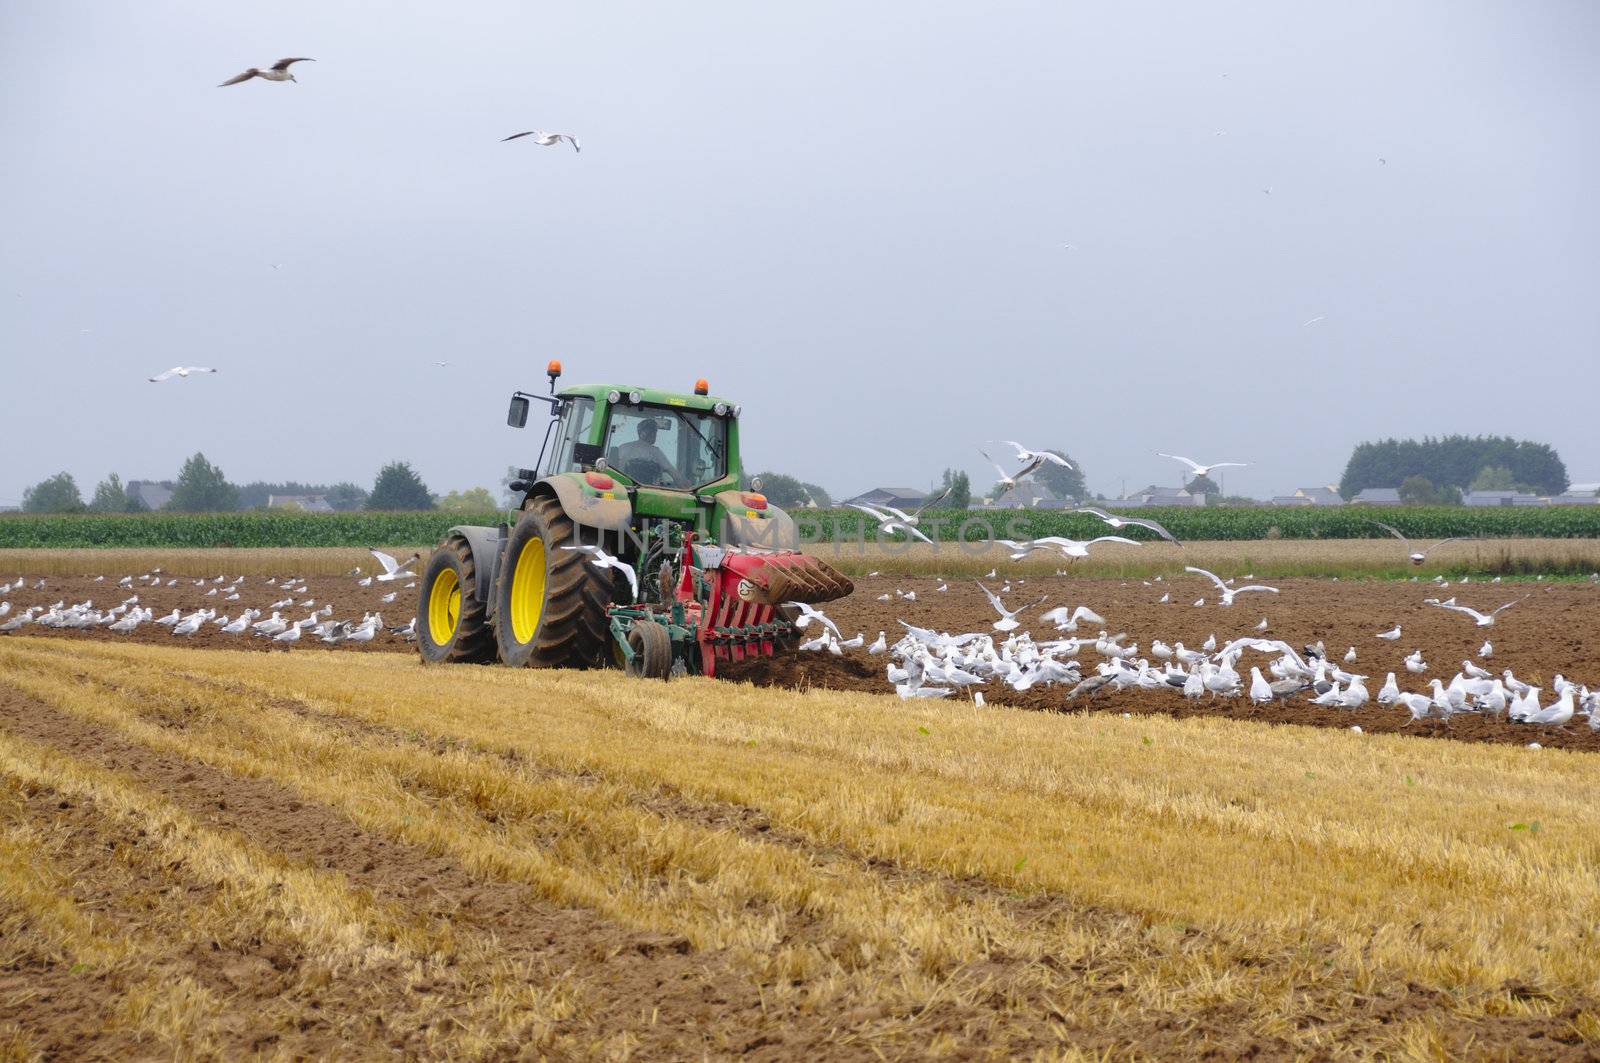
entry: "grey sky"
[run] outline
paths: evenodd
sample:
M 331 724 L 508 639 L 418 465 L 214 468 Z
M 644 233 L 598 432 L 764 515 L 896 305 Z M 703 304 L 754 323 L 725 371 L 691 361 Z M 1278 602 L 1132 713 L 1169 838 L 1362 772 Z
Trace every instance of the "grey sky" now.
M 1101 492 L 1178 479 L 1158 450 L 1255 464 L 1227 475 L 1228 490 L 1264 495 L 1337 479 L 1353 442 L 1378 436 L 1496 431 L 1555 444 L 1576 480 L 1600 478 L 1593 400 L 1600 335 L 1600 5 L 1592 3 L 920 3 L 332 4 L 12 2 L 0 6 L 0 196 L 8 215 L 0 248 L 0 409 L 5 410 L 0 503 L 64 467 L 87 493 L 104 474 L 161 479 L 201 449 L 234 479 L 370 480 L 384 460 L 410 459 L 435 490 L 495 483 L 506 464 L 531 463 L 539 435 L 503 427 L 505 398 L 560 356 L 572 383 L 611 379 L 684 389 L 700 374 L 743 404 L 746 458 L 849 493 L 879 483 L 925 486 L 947 464 L 991 481 L 975 445 L 998 435 L 1070 450 Z M 217 82 L 285 55 L 311 56 L 295 84 Z M 584 152 L 498 138 L 532 127 L 576 133 Z M 175 364 L 217 365 L 219 375 L 151 386 L 144 378 Z

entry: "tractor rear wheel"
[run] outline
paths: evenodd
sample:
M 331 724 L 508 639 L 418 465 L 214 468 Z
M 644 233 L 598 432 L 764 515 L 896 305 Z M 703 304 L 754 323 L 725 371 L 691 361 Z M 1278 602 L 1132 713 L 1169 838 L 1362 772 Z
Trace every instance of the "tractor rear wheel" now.
M 629 676 L 639 678 L 667 678 L 671 668 L 671 642 L 667 629 L 662 625 L 650 620 L 638 620 L 630 627 L 627 634 L 628 645 L 633 652 L 633 658 L 627 662 L 626 671 Z
M 450 536 L 435 549 L 420 581 L 417 642 L 423 661 L 433 663 L 479 663 L 494 660 L 495 652 L 493 634 L 486 618 L 486 603 L 477 596 L 475 560 L 468 544 L 461 536 Z
M 494 634 L 501 662 L 514 667 L 586 667 L 600 663 L 610 637 L 606 609 L 612 602 L 613 584 L 607 572 L 589 564 L 587 553 L 561 548 L 576 544 L 575 524 L 553 497 L 532 498 L 508 537 L 495 585 Z

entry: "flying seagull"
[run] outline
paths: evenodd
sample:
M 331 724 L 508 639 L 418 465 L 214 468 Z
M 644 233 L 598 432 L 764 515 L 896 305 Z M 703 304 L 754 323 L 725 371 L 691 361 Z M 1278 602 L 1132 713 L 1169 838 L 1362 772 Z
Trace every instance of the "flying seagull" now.
M 1409 558 L 1412 564 L 1421 566 L 1425 560 L 1427 555 L 1433 549 L 1451 542 L 1467 540 L 1477 538 L 1473 536 L 1458 536 L 1439 541 L 1422 551 L 1411 550 L 1409 554 Z M 1410 546 L 1410 540 L 1397 529 L 1383 522 L 1367 519 L 1367 523 L 1372 524 L 1386 531 L 1403 542 Z
M 570 143 L 576 153 L 581 151 L 578 139 L 571 134 L 559 133 L 551 133 L 535 130 L 531 130 L 515 134 L 502 139 L 503 142 L 529 136 L 535 137 L 535 142 L 543 146 L 553 146 L 564 140 Z
M 1431 604 L 1470 616 L 1474 619 L 1476 626 L 1483 627 L 1492 626 L 1498 614 L 1508 608 L 1525 600 L 1530 596 L 1526 596 L 1506 603 L 1486 614 L 1465 606 L 1430 600 L 1426 604 Z
M 390 555 L 374 548 L 369 548 L 369 552 L 380 564 L 385 571 L 375 577 L 378 582 L 388 582 L 411 576 L 404 570 L 420 559 L 420 554 L 415 554 L 402 563 Z
M 1037 467 L 1036 459 L 1041 459 L 1061 466 L 1067 469 L 1072 469 L 1072 465 L 1059 455 L 1045 450 L 1035 451 L 1015 441 L 1009 440 L 997 440 L 993 442 L 1002 442 L 1012 447 L 1016 452 L 1016 460 L 1025 464 L 1030 463 L 1035 463 L 1033 467 Z
M 1309 326 L 1326 320 L 1326 315 L 1317 315 L 1302 323 L 1302 327 L 1309 327 Z
M 1231 606 L 1236 595 L 1249 592 L 1262 592 L 1279 593 L 1278 589 L 1262 585 L 1248 585 L 1231 589 L 1220 577 L 1205 569 L 1192 566 L 1186 566 L 1185 571 L 1206 576 L 1214 583 L 1220 594 L 1219 606 Z
M 1044 597 L 1012 610 L 1007 610 L 1001 598 L 980 582 L 975 581 L 985 594 L 994 608 L 1000 615 L 1000 619 L 994 622 L 993 626 L 995 630 L 1003 632 L 1012 630 L 1019 626 L 1016 616 L 1022 612 L 1043 603 L 1048 598 Z
M 1212 469 L 1224 467 L 1245 467 L 1249 463 L 1229 462 L 1219 462 L 1202 465 L 1189 458 L 1179 455 L 1157 452 L 1159 456 L 1170 458 L 1181 462 L 1189 466 L 1195 476 L 1207 476 Z
M 1153 531 L 1165 540 L 1181 545 L 1171 533 L 1160 524 L 1152 520 L 1121 517 L 1107 512 L 1096 507 L 1078 507 L 1075 512 L 1093 514 L 1115 530 L 1127 526 L 1138 526 Z
M 305 57 L 282 58 L 265 70 L 253 67 L 218 85 L 218 87 L 224 87 L 240 83 L 258 77 L 266 80 L 280 82 L 297 80 L 289 69 L 292 64 L 303 61 L 316 61 Z
M 576 546 L 563 546 L 562 550 L 583 552 L 590 555 L 589 563 L 603 569 L 613 569 L 622 573 L 628 580 L 632 594 L 630 601 L 637 601 L 639 593 L 639 585 L 637 572 L 633 566 L 608 553 L 598 546 L 585 544 Z
M 208 374 L 217 372 L 215 368 L 185 366 L 174 367 L 148 379 L 151 382 L 162 382 L 174 377 L 186 378 L 192 374 Z

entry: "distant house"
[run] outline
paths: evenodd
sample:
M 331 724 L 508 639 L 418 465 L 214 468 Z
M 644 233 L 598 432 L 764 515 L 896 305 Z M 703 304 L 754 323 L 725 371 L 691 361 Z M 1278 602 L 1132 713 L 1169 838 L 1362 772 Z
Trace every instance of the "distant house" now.
M 1463 498 L 1463 503 L 1470 507 L 1523 506 L 1539 506 L 1548 504 L 1545 500 L 1535 495 L 1511 490 L 1482 490 L 1466 492 Z
M 1172 506 L 1204 506 L 1206 503 L 1204 494 L 1193 494 L 1182 488 L 1162 487 L 1151 485 L 1119 499 L 1110 500 L 1105 504 L 1109 508 L 1130 508 Z
M 125 493 L 130 497 L 137 497 L 149 510 L 159 510 L 171 499 L 175 484 L 171 481 L 144 481 L 135 480 L 127 482 Z
M 268 495 L 267 505 L 268 509 L 292 509 L 314 513 L 330 513 L 335 511 L 324 495 Z
M 1316 504 L 1312 498 L 1299 494 L 1287 495 L 1274 496 L 1268 500 L 1267 504 L 1276 507 L 1291 507 L 1310 508 Z
M 1565 493 L 1567 495 L 1600 495 L 1600 482 L 1589 483 L 1573 483 L 1568 486 Z
M 1310 504 L 1318 506 L 1336 506 L 1344 504 L 1344 500 L 1335 487 L 1328 485 L 1297 489 L 1294 496 L 1309 500 Z
M 1593 493 L 1581 493 L 1570 490 L 1568 492 L 1549 498 L 1548 502 L 1552 505 L 1593 505 L 1600 504 L 1600 497 Z
M 989 508 L 1011 509 L 1016 508 L 1033 508 L 1056 509 L 1064 508 L 1070 502 L 1056 495 L 1046 486 L 1031 480 L 1025 479 L 999 494 L 988 503 Z
M 879 506 L 888 505 L 908 512 L 924 504 L 928 497 L 926 493 L 913 488 L 899 487 L 877 487 L 861 494 L 841 501 L 839 505 L 861 504 L 871 506 Z
M 1375 487 L 1363 489 L 1351 500 L 1351 504 L 1396 505 L 1401 503 L 1398 488 L 1385 487 L 1379 488 Z

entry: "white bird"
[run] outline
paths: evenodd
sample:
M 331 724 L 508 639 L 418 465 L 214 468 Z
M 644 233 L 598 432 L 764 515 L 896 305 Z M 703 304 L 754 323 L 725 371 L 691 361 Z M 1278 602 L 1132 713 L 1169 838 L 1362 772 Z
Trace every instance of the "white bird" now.
M 1264 616 L 1255 627 L 1255 630 L 1259 632 L 1263 632 L 1267 631 L 1269 626 L 1268 619 Z
M 1396 680 L 1395 673 L 1389 672 L 1386 680 L 1377 697 L 1378 704 L 1391 704 L 1400 699 L 1400 693 Z
M 1575 689 L 1569 685 L 1562 693 L 1557 702 L 1527 717 L 1525 722 L 1545 726 L 1562 727 L 1572 719 L 1575 711 Z
M 997 440 L 993 442 L 1002 442 L 1012 447 L 1016 453 L 1016 460 L 1026 465 L 1038 462 L 1045 461 L 1053 463 L 1070 470 L 1074 467 L 1062 457 L 1048 450 L 1032 450 L 1015 441 L 1009 440 Z
M 998 631 L 1009 631 L 1019 627 L 1019 622 L 1014 618 L 1025 610 L 1041 604 L 1046 600 L 1047 596 L 1013 610 L 1007 610 L 1002 600 L 993 592 L 979 581 L 975 581 L 985 594 L 993 606 L 1000 615 L 1000 619 L 993 623 L 993 628 Z
M 591 545 L 567 546 L 561 548 L 566 551 L 576 551 L 590 554 L 589 563 L 601 569 L 611 569 L 621 572 L 627 579 L 631 589 L 630 602 L 637 601 L 639 593 L 638 575 L 633 566 L 608 553 L 598 546 Z
M 403 562 L 385 553 L 374 548 L 368 548 L 370 554 L 383 566 L 384 572 L 373 577 L 379 582 L 388 582 L 409 577 L 405 570 L 420 559 L 420 554 L 415 554 Z
M 1419 566 L 1424 563 L 1427 556 L 1432 550 L 1448 543 L 1473 539 L 1473 536 L 1457 536 L 1436 542 L 1423 551 L 1410 550 L 1408 556 L 1412 564 Z M 1386 531 L 1410 547 L 1410 540 L 1397 529 L 1386 523 L 1368 519 L 1367 523 L 1372 524 Z
M 1354 646 L 1350 646 L 1343 658 L 1345 663 L 1354 663 L 1357 659 L 1357 654 Z
M 1407 723 L 1419 721 L 1428 717 L 1433 707 L 1433 702 L 1428 696 L 1414 693 L 1400 693 L 1397 700 L 1408 709 L 1411 715 L 1411 720 Z
M 1022 549 L 1012 554 L 1012 560 L 1020 559 L 1025 553 L 1048 548 L 1058 549 L 1068 559 L 1086 558 L 1089 554 L 1089 547 L 1098 542 L 1116 542 L 1136 546 L 1142 545 L 1137 541 L 1120 536 L 1108 535 L 1093 538 L 1089 540 L 1076 540 L 1060 536 L 1048 536 L 1030 540 L 1022 544 Z
M 505 142 L 524 137 L 533 136 L 537 144 L 544 146 L 553 146 L 558 144 L 562 141 L 568 141 L 573 147 L 575 152 L 580 152 L 581 148 L 578 139 L 570 134 L 532 130 L 522 132 L 503 138 L 501 142 Z
M 1326 315 L 1317 315 L 1302 323 L 1302 327 L 1306 327 L 1320 322 L 1326 319 Z
M 1493 650 L 1492 642 L 1486 639 L 1478 651 L 1478 657 L 1486 659 L 1492 656 Z
M 872 517 L 878 522 L 880 532 L 893 533 L 897 531 L 903 531 L 912 537 L 931 544 L 932 540 L 914 525 L 914 518 L 906 518 L 903 514 L 898 518 L 885 511 L 892 507 L 885 507 L 881 510 L 874 507 L 858 503 L 847 503 L 847 505 Z M 901 512 L 895 509 L 895 513 Z
M 381 597 L 380 601 L 384 604 L 390 604 L 394 602 L 398 596 L 398 592 L 390 592 L 390 593 Z
M 234 77 L 220 83 L 218 87 L 226 87 L 255 78 L 278 82 L 297 80 L 289 69 L 292 64 L 303 61 L 316 61 L 306 57 L 291 57 L 278 60 L 265 70 L 253 67 Z
M 793 622 L 796 629 L 803 629 L 809 626 L 812 621 L 818 621 L 836 637 L 841 637 L 840 630 L 834 622 L 820 611 L 805 603 L 796 601 L 783 604 L 798 609 L 800 614 Z
M 879 655 L 885 653 L 887 649 L 886 637 L 883 631 L 880 631 L 877 638 L 867 648 L 868 655 Z
M 1420 674 L 1426 671 L 1428 667 L 1422 656 L 1422 652 L 1419 647 L 1412 655 L 1407 656 L 1404 660 L 1405 668 L 1414 674 Z
M 1271 686 L 1264 678 L 1258 666 L 1252 666 L 1250 670 L 1251 682 L 1249 694 L 1251 700 L 1259 703 L 1274 700 L 1274 695 Z
M 275 642 L 291 643 L 300 640 L 302 629 L 300 625 L 296 624 L 290 626 L 285 630 L 273 636 Z
M 1439 607 L 1469 615 L 1474 619 L 1476 626 L 1483 627 L 1492 626 L 1495 622 L 1495 618 L 1498 614 L 1514 605 L 1526 600 L 1527 596 L 1506 603 L 1486 614 L 1465 606 L 1440 602 L 1429 602 Z
M 1087 607 L 1081 605 L 1070 611 L 1065 605 L 1057 607 L 1041 614 L 1041 619 L 1053 623 L 1059 631 L 1076 631 L 1080 621 L 1103 625 L 1107 622 L 1103 617 Z
M 1397 641 L 1401 636 L 1402 630 L 1400 625 L 1397 625 L 1389 631 L 1377 634 L 1375 638 L 1391 641 Z
M 153 377 L 148 378 L 149 382 L 162 382 L 174 377 L 185 378 L 193 374 L 208 374 L 217 372 L 215 368 L 183 366 L 178 366 L 167 370 Z
M 1176 544 L 1180 542 L 1163 526 L 1152 520 L 1122 517 L 1108 512 L 1096 507 L 1078 507 L 1074 512 L 1093 514 L 1114 529 L 1120 529 L 1126 526 L 1142 527 L 1154 532 L 1162 538 Z
M 1248 585 L 1236 588 L 1229 587 L 1227 583 L 1210 571 L 1192 566 L 1186 566 L 1185 571 L 1206 576 L 1216 585 L 1221 596 L 1219 606 L 1232 606 L 1235 595 L 1251 592 L 1262 592 L 1279 593 L 1279 589 L 1261 585 Z
M 1161 452 L 1157 452 L 1159 456 L 1177 460 L 1189 466 L 1196 477 L 1208 475 L 1211 470 L 1224 467 L 1246 467 L 1249 463 L 1229 462 L 1219 462 L 1203 465 L 1183 456 Z

